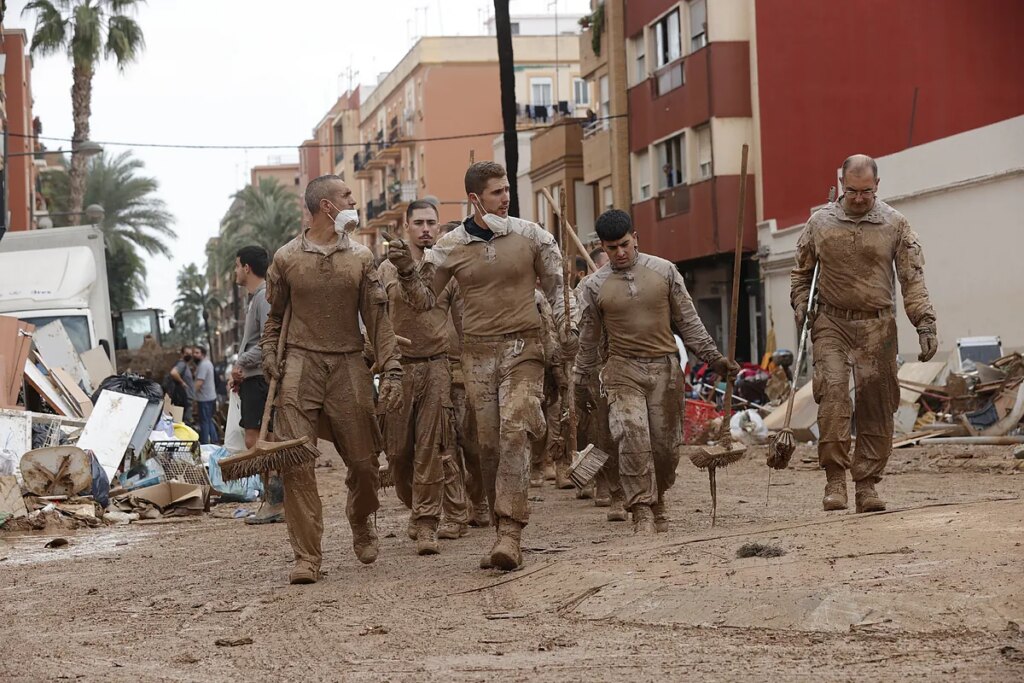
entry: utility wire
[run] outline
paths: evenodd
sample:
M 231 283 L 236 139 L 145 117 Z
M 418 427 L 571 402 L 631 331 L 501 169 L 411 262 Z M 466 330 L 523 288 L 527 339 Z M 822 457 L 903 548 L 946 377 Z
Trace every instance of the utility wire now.
M 113 141 L 94 141 L 97 145 L 146 148 L 205 150 L 266 150 L 312 148 L 332 148 L 351 147 L 362 148 L 367 146 L 379 148 L 382 143 L 375 141 L 364 143 L 351 143 L 292 145 L 219 145 L 121 142 Z M 546 125 L 529 126 L 517 129 L 517 132 L 544 130 L 559 126 L 576 125 L 591 125 L 597 122 L 626 117 L 625 113 L 590 119 L 569 119 Z M 402 139 L 401 143 L 418 143 L 501 136 L 504 131 L 495 131 L 411 139 Z M 37 140 L 74 143 L 75 139 L 18 133 L 7 133 L 11 137 L 33 138 Z M 48 150 L 44 150 L 36 153 L 45 154 Z

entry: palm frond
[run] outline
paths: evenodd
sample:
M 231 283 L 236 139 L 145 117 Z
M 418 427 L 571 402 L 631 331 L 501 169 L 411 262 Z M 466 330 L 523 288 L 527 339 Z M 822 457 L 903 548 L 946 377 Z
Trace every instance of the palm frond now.
M 70 21 L 61 14 L 60 7 L 49 0 L 31 0 L 22 11 L 22 16 L 28 13 L 36 13 L 36 22 L 30 47 L 30 52 L 44 56 L 55 53 L 67 47 L 67 32 Z
M 119 69 L 123 71 L 128 64 L 135 60 L 145 47 L 145 42 L 141 27 L 135 20 L 127 16 L 116 14 L 107 19 L 107 41 L 105 47 L 105 55 L 109 58 L 113 56 Z

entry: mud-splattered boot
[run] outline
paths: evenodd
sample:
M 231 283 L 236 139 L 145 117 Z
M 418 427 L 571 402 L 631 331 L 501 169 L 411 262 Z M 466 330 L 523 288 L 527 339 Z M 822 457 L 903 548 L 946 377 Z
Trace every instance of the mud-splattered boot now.
M 843 468 L 830 468 L 826 469 L 827 482 L 822 503 L 825 511 L 845 510 L 848 506 L 848 502 L 846 482 L 846 470 Z
M 498 539 L 491 551 L 490 558 L 490 566 L 506 571 L 512 571 L 522 565 L 522 556 L 520 547 L 522 524 L 508 518 L 500 518 L 498 522 Z
M 612 496 L 609 508 L 606 515 L 607 522 L 623 522 L 627 521 L 628 517 L 624 504 L 625 502 L 622 496 Z
M 439 544 L 437 538 L 437 524 L 436 520 L 426 520 L 422 519 L 417 522 L 417 529 L 416 546 L 417 554 L 421 556 L 439 554 L 440 550 Z
M 592 483 L 585 487 L 581 489 L 576 489 L 576 498 L 578 499 L 585 500 L 594 498 L 595 492 L 595 486 L 592 481 Z
M 483 501 L 474 507 L 471 517 L 469 521 L 469 526 L 478 527 L 478 528 L 489 527 L 491 524 L 491 515 L 489 506 L 487 502 Z
M 875 489 L 874 482 L 870 480 L 856 481 L 855 488 L 856 513 L 860 513 L 884 511 L 886 508 L 886 504 L 878 495 Z
M 415 517 L 411 513 L 407 525 L 407 535 L 409 539 L 414 541 L 417 540 L 418 529 Z
M 555 485 L 557 489 L 571 489 L 575 487 L 569 477 L 569 464 L 563 461 L 555 462 Z
M 460 538 L 468 533 L 467 525 L 456 522 L 447 519 L 439 528 L 437 534 L 438 539 L 454 540 Z
M 319 579 L 320 575 L 319 570 L 311 564 L 307 562 L 297 562 L 290 574 L 289 579 L 290 584 L 300 585 L 316 583 Z
M 637 504 L 631 507 L 633 522 L 633 533 L 636 535 L 654 535 L 656 531 L 653 512 L 650 505 L 644 504 Z
M 655 532 L 662 533 L 669 531 L 669 520 L 667 516 L 666 506 L 663 501 L 659 501 L 651 506 L 654 522 Z
M 609 507 L 611 504 L 611 498 L 608 485 L 604 478 L 600 476 L 599 477 L 595 484 L 594 503 L 595 507 Z
M 542 486 L 545 480 L 543 469 L 539 466 L 531 466 L 530 480 L 529 484 L 531 488 L 537 488 Z
M 556 471 L 555 467 L 553 463 L 550 459 L 545 459 L 542 470 L 545 481 L 555 481 L 556 477 Z
M 377 559 L 379 552 L 379 542 L 374 523 L 369 517 L 359 522 L 350 522 L 353 538 L 353 548 L 356 555 L 360 562 L 364 564 L 371 564 Z

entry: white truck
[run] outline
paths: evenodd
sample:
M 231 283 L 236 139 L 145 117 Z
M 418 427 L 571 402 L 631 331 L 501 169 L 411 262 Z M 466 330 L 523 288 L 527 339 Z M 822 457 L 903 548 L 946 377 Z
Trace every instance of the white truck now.
M 61 320 L 76 350 L 80 354 L 102 345 L 116 368 L 103 232 L 96 226 L 80 226 L 13 232 L 7 232 L 0 240 L 0 315 L 16 317 L 39 327 L 55 320 Z

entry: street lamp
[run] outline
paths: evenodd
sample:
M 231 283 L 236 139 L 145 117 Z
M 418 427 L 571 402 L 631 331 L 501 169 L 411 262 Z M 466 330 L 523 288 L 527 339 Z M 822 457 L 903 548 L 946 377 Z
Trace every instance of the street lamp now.
M 9 164 L 9 159 L 18 157 L 33 156 L 38 153 L 33 151 L 10 154 L 8 150 L 8 132 L 6 126 L 3 130 L 3 168 L 2 173 L 3 191 L 2 195 L 3 201 L 2 215 L 0 215 L 0 240 L 7 231 L 7 216 L 9 212 L 8 170 Z M 103 147 L 97 143 L 89 140 L 83 140 L 72 144 L 72 150 L 56 150 L 48 153 L 67 154 L 80 154 L 86 157 L 91 157 L 103 152 Z M 102 207 L 93 204 L 85 210 L 84 214 L 91 219 L 95 216 L 95 209 L 99 209 L 99 218 L 96 222 L 102 221 L 103 213 Z
M 92 224 L 101 224 L 105 216 L 105 210 L 100 204 L 91 204 L 85 208 L 83 212 L 53 212 L 43 216 L 37 220 L 37 226 L 41 229 L 51 229 L 55 227 L 52 218 L 56 216 L 63 216 L 80 215 L 84 216 L 90 220 Z

